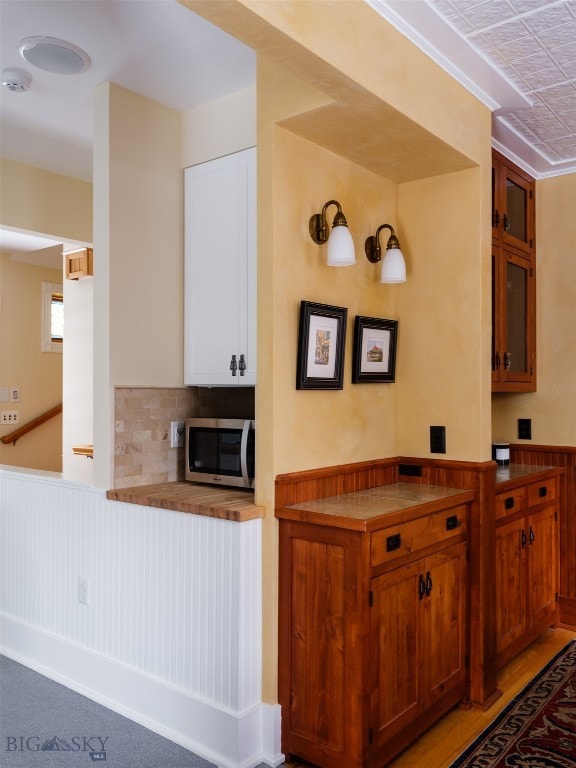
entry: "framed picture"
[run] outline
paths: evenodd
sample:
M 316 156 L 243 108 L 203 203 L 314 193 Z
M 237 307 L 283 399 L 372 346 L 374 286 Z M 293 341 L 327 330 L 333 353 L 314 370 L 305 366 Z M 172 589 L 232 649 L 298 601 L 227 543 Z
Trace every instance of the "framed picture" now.
M 298 349 L 296 389 L 343 389 L 343 369 L 347 312 L 346 308 L 320 304 L 302 300 L 300 307 Z
M 398 329 L 398 321 L 360 316 L 355 317 L 352 383 L 366 382 L 382 383 L 395 381 L 395 367 Z

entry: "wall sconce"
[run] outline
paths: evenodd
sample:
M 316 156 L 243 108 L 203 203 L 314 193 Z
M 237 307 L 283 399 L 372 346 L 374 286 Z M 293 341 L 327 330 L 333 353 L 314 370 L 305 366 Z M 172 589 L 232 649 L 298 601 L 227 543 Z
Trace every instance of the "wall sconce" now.
M 380 283 L 399 283 L 406 282 L 406 265 L 401 251 L 399 242 L 391 225 L 384 224 L 379 226 L 374 236 L 369 236 L 365 242 L 365 250 L 366 256 L 370 262 L 375 263 L 382 260 Z M 383 260 L 381 254 L 381 248 L 379 240 L 380 231 L 387 227 L 391 233 L 386 247 L 386 251 Z
M 316 244 L 323 244 L 328 242 L 327 253 L 327 266 L 348 266 L 356 263 L 353 240 L 349 231 L 346 219 L 339 203 L 335 200 L 331 200 L 324 204 L 321 214 L 315 214 L 310 218 L 309 225 L 310 236 Z M 326 209 L 331 205 L 336 205 L 338 210 L 334 218 L 331 235 L 329 235 L 326 217 Z

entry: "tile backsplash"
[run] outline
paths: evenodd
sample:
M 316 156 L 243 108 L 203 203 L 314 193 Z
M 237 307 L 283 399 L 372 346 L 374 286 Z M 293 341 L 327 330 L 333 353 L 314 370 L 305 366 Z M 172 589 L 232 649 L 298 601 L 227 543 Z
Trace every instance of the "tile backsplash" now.
M 227 388 L 170 388 L 114 387 L 114 488 L 121 488 L 184 480 L 184 448 L 170 448 L 170 422 L 175 421 L 184 421 L 186 417 L 195 416 L 233 418 L 237 417 L 254 418 L 254 388 L 247 387 Z

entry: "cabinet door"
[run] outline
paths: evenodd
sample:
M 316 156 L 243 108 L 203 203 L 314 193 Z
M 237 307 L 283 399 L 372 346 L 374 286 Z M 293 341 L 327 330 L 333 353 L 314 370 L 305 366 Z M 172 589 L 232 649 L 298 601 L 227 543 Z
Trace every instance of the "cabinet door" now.
M 528 517 L 527 522 L 528 554 L 528 580 L 529 614 L 532 624 L 545 627 L 555 622 L 556 615 L 556 600 L 558 569 L 557 547 L 557 529 L 554 506 L 550 506 Z
M 426 558 L 424 572 L 427 595 L 420 604 L 423 614 L 420 657 L 422 670 L 423 705 L 427 708 L 454 686 L 464 683 L 466 678 L 466 543 L 461 543 Z
M 535 187 L 534 180 L 519 168 L 498 154 L 494 152 L 492 173 L 493 211 L 492 218 L 493 236 L 501 240 L 506 244 L 530 254 L 534 253 L 534 231 Z
M 496 247 L 493 256 L 493 342 L 492 361 L 493 381 L 501 385 L 492 387 L 496 391 L 514 391 L 518 386 L 518 391 L 532 391 L 535 387 L 535 282 L 533 261 L 502 247 Z
M 368 612 L 367 585 L 359 585 L 362 537 L 360 533 L 282 521 L 280 535 L 279 652 L 279 698 L 282 708 L 282 747 L 285 754 L 293 753 L 315 764 L 360 768 L 363 746 L 369 735 L 366 721 L 365 678 L 369 663 L 367 630 Z
M 255 149 L 251 149 L 188 168 L 185 172 L 185 343 L 184 363 L 185 384 L 204 386 L 254 385 L 256 366 L 255 340 L 256 335 Z M 241 372 L 241 354 L 246 368 Z M 234 372 L 233 355 L 236 367 Z
M 497 654 L 502 651 L 513 642 L 524 634 L 526 630 L 526 586 L 525 571 L 526 535 L 524 529 L 524 518 L 501 526 L 496 529 L 496 614 Z
M 423 562 L 419 561 L 372 579 L 373 605 L 371 615 L 371 678 L 371 715 L 373 746 L 374 752 L 390 737 L 412 722 L 418 715 L 420 704 L 420 666 L 419 629 L 421 609 L 420 582 L 423 575 Z

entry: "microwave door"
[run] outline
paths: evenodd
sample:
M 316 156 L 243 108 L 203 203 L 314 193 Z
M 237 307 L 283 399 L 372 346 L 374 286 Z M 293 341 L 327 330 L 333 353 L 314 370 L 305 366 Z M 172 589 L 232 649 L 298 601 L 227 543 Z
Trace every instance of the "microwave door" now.
M 248 473 L 247 454 L 248 456 L 248 438 L 251 424 L 250 420 L 246 420 L 243 426 L 241 440 L 241 448 L 240 452 L 241 462 L 241 469 L 244 487 L 250 487 L 250 481 Z

